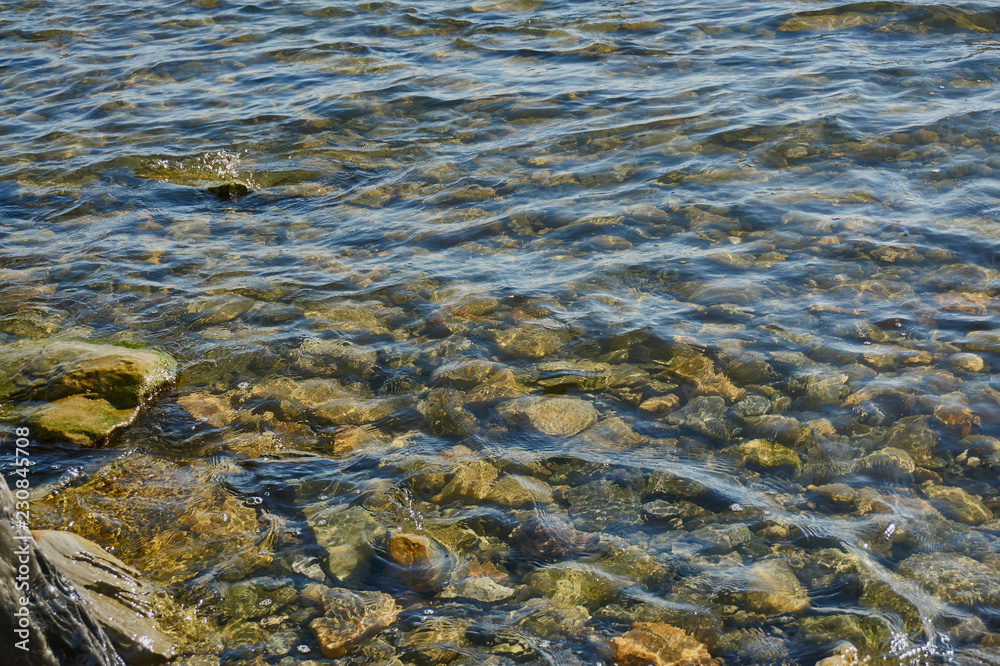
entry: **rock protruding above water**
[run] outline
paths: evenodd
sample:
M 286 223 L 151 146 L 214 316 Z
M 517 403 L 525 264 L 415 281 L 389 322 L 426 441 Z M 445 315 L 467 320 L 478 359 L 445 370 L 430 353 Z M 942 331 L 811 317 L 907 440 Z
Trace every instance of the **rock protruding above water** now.
M 511 425 L 527 424 L 539 432 L 554 437 L 567 437 L 577 434 L 596 423 L 598 413 L 591 403 L 578 398 L 547 398 L 534 397 L 510 400 L 497 406 L 497 411 Z
M 0 399 L 17 402 L 16 415 L 34 424 L 40 435 L 69 441 L 80 446 L 92 446 L 104 440 L 116 430 L 131 423 L 152 394 L 176 380 L 176 362 L 163 352 L 125 347 L 119 345 L 71 340 L 48 340 L 7 346 L 0 350 Z
M 310 627 L 320 644 L 323 654 L 329 658 L 334 659 L 344 656 L 357 647 L 359 643 L 393 624 L 400 610 L 391 596 L 380 592 L 358 591 L 330 588 L 323 593 L 322 599 L 325 615 L 312 621 Z
M 70 532 L 43 530 L 33 532 L 39 549 L 75 587 L 76 592 L 113 641 L 119 653 L 130 663 L 148 663 L 165 661 L 176 655 L 176 641 L 161 630 L 156 619 L 158 604 L 155 590 L 141 579 L 141 573 L 105 551 L 93 542 Z
M 706 646 L 680 628 L 661 622 L 638 622 L 623 636 L 611 639 L 615 662 L 623 666 L 713 666 L 721 662 L 712 658 Z
M 0 628 L 5 642 L 27 640 L 27 652 L 12 646 L 4 653 L 4 662 L 13 666 L 59 666 L 66 663 L 78 663 L 82 659 L 95 666 L 119 666 L 123 664 L 111 641 L 74 588 L 32 540 L 26 527 L 16 527 L 14 499 L 4 478 L 0 474 Z M 21 609 L 20 598 L 27 598 L 30 617 L 23 628 L 17 613 Z M 24 576 L 18 571 L 22 565 L 27 569 L 26 580 L 18 581 L 16 576 Z M 27 589 L 17 589 L 26 582 Z M 15 630 L 25 630 L 20 636 Z

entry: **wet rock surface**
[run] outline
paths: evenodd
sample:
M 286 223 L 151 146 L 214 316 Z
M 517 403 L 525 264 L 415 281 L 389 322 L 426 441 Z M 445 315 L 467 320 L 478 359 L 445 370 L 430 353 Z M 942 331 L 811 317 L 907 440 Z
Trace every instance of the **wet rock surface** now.
M 142 574 L 101 549 L 98 545 L 70 532 L 44 530 L 32 532 L 40 552 L 70 581 L 83 602 L 108 634 L 120 655 L 130 663 L 150 663 L 166 661 L 177 655 L 177 640 L 164 633 L 157 620 L 166 601 L 157 597 L 157 591 L 142 580 Z
M 615 659 L 617 663 L 630 666 L 644 666 L 651 664 L 658 666 L 676 666 L 691 665 L 713 666 L 722 662 L 713 659 L 705 646 L 679 628 L 663 623 L 640 622 L 635 624 L 632 629 L 621 637 L 611 639 Z
M 110 639 L 87 604 L 78 594 L 74 586 L 60 571 L 58 564 L 49 560 L 33 541 L 26 525 L 18 525 L 15 500 L 5 480 L 0 478 L 0 609 L 0 625 L 5 632 L 8 647 L 5 659 L 12 665 L 58 666 L 82 658 L 93 664 L 120 666 L 123 662 Z M 29 604 L 21 604 L 22 598 Z
M 55 339 L 46 341 L 6 345 L 0 348 L 0 399 L 18 405 L 12 410 L 7 406 L 8 417 L 20 418 L 34 425 L 40 434 L 53 439 L 67 441 L 80 446 L 94 446 L 134 420 L 142 406 L 157 392 L 176 380 L 176 363 L 170 356 L 158 351 L 132 348 L 114 344 Z

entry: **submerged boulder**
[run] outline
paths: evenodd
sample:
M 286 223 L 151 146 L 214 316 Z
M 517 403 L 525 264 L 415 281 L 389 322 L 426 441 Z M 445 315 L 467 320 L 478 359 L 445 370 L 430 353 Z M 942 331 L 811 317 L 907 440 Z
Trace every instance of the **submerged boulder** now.
M 40 436 L 66 440 L 81 446 L 92 446 L 101 442 L 118 429 L 131 423 L 153 394 L 176 380 L 176 362 L 165 353 L 153 350 L 132 348 L 115 344 L 56 339 L 35 342 L 7 345 L 0 349 L 0 401 L 13 403 L 7 415 L 32 423 Z
M 385 593 L 366 591 L 354 591 L 330 588 L 323 593 L 322 598 L 325 616 L 314 619 L 309 625 L 320 644 L 323 653 L 327 658 L 334 659 L 344 656 L 354 650 L 361 642 L 394 623 L 400 610 L 392 597 Z
M 579 433 L 597 422 L 597 411 L 591 403 L 582 399 L 566 397 L 550 398 L 531 397 L 510 400 L 497 406 L 497 410 L 507 423 L 513 426 L 526 424 L 541 433 L 554 437 L 568 437 Z
M 712 666 L 721 662 L 712 658 L 706 646 L 680 628 L 661 622 L 638 622 L 623 636 L 611 639 L 615 663 L 625 666 Z

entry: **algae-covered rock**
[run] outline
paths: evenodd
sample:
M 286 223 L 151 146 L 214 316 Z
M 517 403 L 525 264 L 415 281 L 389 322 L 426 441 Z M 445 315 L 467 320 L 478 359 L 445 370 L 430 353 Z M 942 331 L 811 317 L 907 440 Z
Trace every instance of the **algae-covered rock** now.
M 108 436 L 116 430 L 130 424 L 138 411 L 133 409 L 116 409 L 104 399 L 74 395 L 31 409 L 27 409 L 22 412 L 33 424 L 40 435 L 48 438 L 65 440 L 79 446 L 92 446 Z
M 130 409 L 138 407 L 155 391 L 176 379 L 176 363 L 170 356 L 158 351 L 132 348 L 108 343 L 97 343 L 72 340 L 50 340 L 23 344 L 8 345 L 0 350 L 0 399 L 39 402 L 50 402 L 73 395 L 99 396 L 117 409 Z
M 590 402 L 577 398 L 536 398 L 515 399 L 499 404 L 496 409 L 509 424 L 516 426 L 525 424 L 544 434 L 556 437 L 565 437 L 574 435 L 593 425 L 597 420 L 597 411 Z
M 358 591 L 331 588 L 326 590 L 321 597 L 325 612 L 324 616 L 311 621 L 309 625 L 320 644 L 323 654 L 330 659 L 336 659 L 353 651 L 361 642 L 393 624 L 400 610 L 391 596 L 380 592 Z
M 611 639 L 615 663 L 626 666 L 714 666 L 720 662 L 712 658 L 706 646 L 680 628 L 664 623 L 655 623 L 641 622 L 633 625 L 632 629 L 622 636 Z
M 92 446 L 133 421 L 141 408 L 156 392 L 176 380 L 176 362 L 163 352 L 109 344 L 59 339 L 8 345 L 0 349 L 0 402 L 8 401 L 15 405 L 7 410 L 10 416 L 24 419 L 36 426 L 39 435 L 68 441 L 81 446 Z

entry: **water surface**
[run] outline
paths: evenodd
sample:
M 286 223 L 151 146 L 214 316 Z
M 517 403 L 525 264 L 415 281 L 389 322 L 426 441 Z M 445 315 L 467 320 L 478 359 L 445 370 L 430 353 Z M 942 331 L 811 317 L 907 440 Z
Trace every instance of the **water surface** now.
M 72 513 L 48 512 L 50 524 L 98 538 L 156 578 L 157 555 L 138 543 L 170 529 L 170 512 L 188 510 L 175 488 L 216 487 L 205 507 L 279 516 L 285 534 L 271 564 L 247 568 L 243 580 L 275 579 L 291 596 L 263 616 L 232 611 L 222 600 L 232 582 L 189 533 L 187 568 L 159 572 L 183 604 L 202 599 L 221 638 L 197 649 L 233 663 L 320 658 L 302 591 L 311 582 L 390 592 L 405 609 L 396 627 L 344 663 L 611 663 L 611 643 L 642 620 L 684 628 L 724 663 L 814 664 L 850 643 L 875 664 L 975 664 L 1000 662 L 1000 496 L 1000 387 L 991 371 L 1000 361 L 997 78 L 1000 13 L 988 3 L 878 2 L 422 2 L 0 2 L 0 331 L 5 342 L 61 335 L 130 341 L 169 351 L 182 364 L 179 385 L 108 449 L 80 452 L 54 444 L 37 456 L 35 483 L 56 483 L 68 505 L 148 512 L 134 535 L 72 525 Z M 449 584 L 486 576 L 516 592 L 497 602 L 445 594 L 446 580 L 415 590 L 387 557 L 386 538 L 402 530 L 434 536 L 464 565 L 443 574 Z M 551 434 L 508 406 L 519 395 L 584 399 L 600 420 L 583 433 Z M 358 506 L 363 567 L 349 577 L 336 575 L 314 513 Z M 533 517 L 599 535 L 603 550 L 537 558 L 515 529 Z M 787 608 L 759 601 L 776 560 L 796 577 Z M 581 596 L 562 597 L 543 584 L 568 569 L 588 572 Z M 150 466 L 168 481 L 136 505 L 126 501 Z M 444 490 L 467 469 L 480 469 L 483 493 Z M 555 626 L 524 620 L 542 602 L 555 604 Z M 503 479 L 526 488 L 515 500 L 495 490 Z

